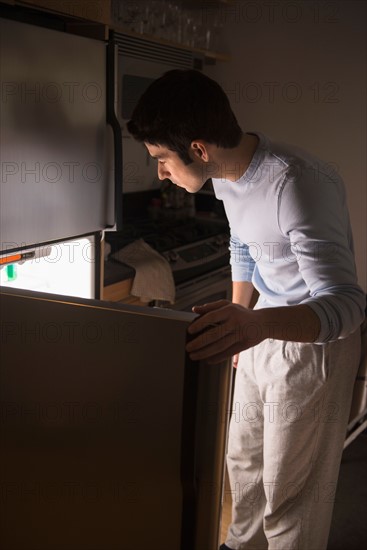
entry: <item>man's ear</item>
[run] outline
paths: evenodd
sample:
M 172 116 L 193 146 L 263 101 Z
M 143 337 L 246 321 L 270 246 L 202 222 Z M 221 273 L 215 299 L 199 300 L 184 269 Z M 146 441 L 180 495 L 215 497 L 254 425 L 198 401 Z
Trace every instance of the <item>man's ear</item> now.
M 191 142 L 190 149 L 193 155 L 204 162 L 208 162 L 209 160 L 209 156 L 207 147 L 205 142 L 204 142 L 200 140 L 196 140 Z

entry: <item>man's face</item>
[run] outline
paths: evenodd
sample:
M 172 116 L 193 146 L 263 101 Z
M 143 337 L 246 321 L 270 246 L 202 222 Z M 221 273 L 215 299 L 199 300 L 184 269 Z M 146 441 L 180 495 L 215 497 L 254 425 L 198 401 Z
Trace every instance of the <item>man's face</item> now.
M 181 160 L 177 153 L 168 149 L 167 147 L 158 145 L 152 145 L 148 143 L 144 143 L 150 155 L 158 161 L 158 176 L 160 180 L 169 179 L 176 185 L 183 188 L 190 193 L 195 193 L 201 189 L 208 177 L 205 177 L 203 164 L 198 160 L 194 158 L 192 163 L 187 165 Z

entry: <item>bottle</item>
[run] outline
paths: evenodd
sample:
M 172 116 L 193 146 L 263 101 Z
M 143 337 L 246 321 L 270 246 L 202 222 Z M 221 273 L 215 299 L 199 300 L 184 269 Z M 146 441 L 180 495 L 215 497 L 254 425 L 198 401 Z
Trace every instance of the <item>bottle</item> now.
M 17 268 L 16 264 L 8 264 L 5 268 L 7 279 L 10 282 L 16 280 L 17 276 Z

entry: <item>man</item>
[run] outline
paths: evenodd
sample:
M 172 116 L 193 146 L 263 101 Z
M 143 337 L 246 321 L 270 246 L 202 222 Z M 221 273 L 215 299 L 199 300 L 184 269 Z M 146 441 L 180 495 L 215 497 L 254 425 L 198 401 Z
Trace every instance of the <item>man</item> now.
M 199 315 L 188 330 L 195 337 L 186 347 L 193 359 L 216 363 L 232 355 L 238 364 L 229 437 L 227 461 L 233 504 L 232 522 L 223 550 L 322 550 L 326 548 L 339 467 L 360 351 L 359 327 L 364 316 L 365 297 L 356 280 L 352 239 L 344 187 L 340 177 L 321 161 L 294 148 L 275 145 L 260 133 L 242 133 L 224 92 L 217 83 L 197 71 L 169 71 L 152 84 L 142 96 L 127 127 L 136 140 L 144 142 L 151 156 L 158 160 L 158 178 L 167 179 L 191 193 L 198 192 L 210 176 L 217 198 L 223 201 L 231 231 L 230 247 L 233 284 L 233 304 L 224 300 L 193 308 Z M 248 308 L 255 288 L 259 298 L 254 309 Z

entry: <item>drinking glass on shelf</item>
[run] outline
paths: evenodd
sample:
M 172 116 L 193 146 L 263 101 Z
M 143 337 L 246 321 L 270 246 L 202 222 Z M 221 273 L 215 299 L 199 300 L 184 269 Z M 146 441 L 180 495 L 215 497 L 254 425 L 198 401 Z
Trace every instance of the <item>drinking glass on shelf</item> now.
M 119 24 L 123 27 L 128 30 L 138 30 L 139 26 L 140 17 L 140 12 L 141 4 L 130 0 L 125 1 L 123 0 L 112 0 L 112 18 Z
M 180 0 L 165 1 L 161 0 L 143 0 L 139 1 L 129 0 L 112 0 L 112 12 L 114 20 L 126 29 L 139 33 L 157 37 L 174 43 L 183 44 L 191 48 L 208 49 L 212 48 L 220 27 L 220 23 L 214 9 L 206 10 L 202 7 L 190 8 L 184 7 L 184 2 Z

